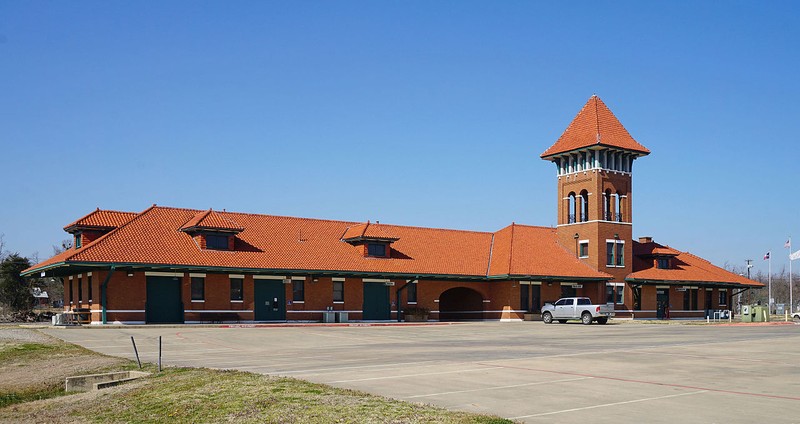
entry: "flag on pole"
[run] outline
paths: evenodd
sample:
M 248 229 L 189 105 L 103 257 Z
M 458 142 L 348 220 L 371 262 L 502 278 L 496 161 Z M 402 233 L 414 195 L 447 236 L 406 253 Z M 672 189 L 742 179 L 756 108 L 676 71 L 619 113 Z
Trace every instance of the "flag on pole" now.
M 791 239 L 787 240 L 784 246 L 784 248 L 791 248 Z
M 763 260 L 769 260 L 770 258 L 770 253 L 769 251 L 764 255 Z
M 800 259 L 800 250 L 799 250 L 795 252 L 790 254 L 789 256 L 790 260 L 795 260 Z

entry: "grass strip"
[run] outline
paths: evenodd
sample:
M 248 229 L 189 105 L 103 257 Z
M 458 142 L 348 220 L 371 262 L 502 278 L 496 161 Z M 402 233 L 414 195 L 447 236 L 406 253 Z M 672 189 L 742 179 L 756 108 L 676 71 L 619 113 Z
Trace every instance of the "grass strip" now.
M 73 418 L 102 422 L 151 423 L 166 421 L 180 423 L 214 422 L 261 423 L 265 422 L 302 423 L 467 423 L 498 424 L 512 422 L 501 418 L 453 411 L 427 405 L 404 402 L 351 390 L 332 387 L 289 378 L 275 377 L 236 371 L 222 371 L 203 369 L 172 368 L 150 378 L 147 384 L 105 400 L 100 404 L 76 411 Z

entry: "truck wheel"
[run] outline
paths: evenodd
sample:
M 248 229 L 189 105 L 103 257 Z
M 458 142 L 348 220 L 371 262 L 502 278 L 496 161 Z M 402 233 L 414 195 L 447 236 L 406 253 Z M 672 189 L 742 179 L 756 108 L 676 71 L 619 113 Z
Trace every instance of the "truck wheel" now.
M 550 312 L 546 312 L 542 314 L 542 319 L 545 324 L 549 324 L 552 323 L 553 320 L 552 315 Z
M 584 312 L 581 316 L 581 320 L 584 325 L 590 325 L 592 322 L 592 317 L 590 313 L 588 312 Z
M 601 318 L 597 318 L 597 322 L 600 324 L 606 324 L 608 322 L 608 318 L 604 317 L 599 317 Z

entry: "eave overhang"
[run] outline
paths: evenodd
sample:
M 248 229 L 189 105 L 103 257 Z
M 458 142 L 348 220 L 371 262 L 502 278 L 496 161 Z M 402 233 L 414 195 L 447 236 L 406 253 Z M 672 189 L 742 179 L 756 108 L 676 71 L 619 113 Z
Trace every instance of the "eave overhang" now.
M 682 286 L 714 287 L 737 288 L 749 288 L 758 289 L 763 288 L 763 285 L 753 284 L 752 285 L 730 282 L 708 281 L 695 281 L 673 280 L 635 279 L 637 278 L 626 278 L 625 282 L 635 285 L 659 285 Z

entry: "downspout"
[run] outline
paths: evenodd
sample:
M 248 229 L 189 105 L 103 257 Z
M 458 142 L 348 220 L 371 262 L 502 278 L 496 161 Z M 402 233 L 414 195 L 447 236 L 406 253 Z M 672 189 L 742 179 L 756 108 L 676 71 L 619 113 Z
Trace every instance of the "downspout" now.
M 101 291 L 102 324 L 107 324 L 107 286 L 113 273 L 114 273 L 117 264 L 112 264 L 106 277 L 100 287 Z

